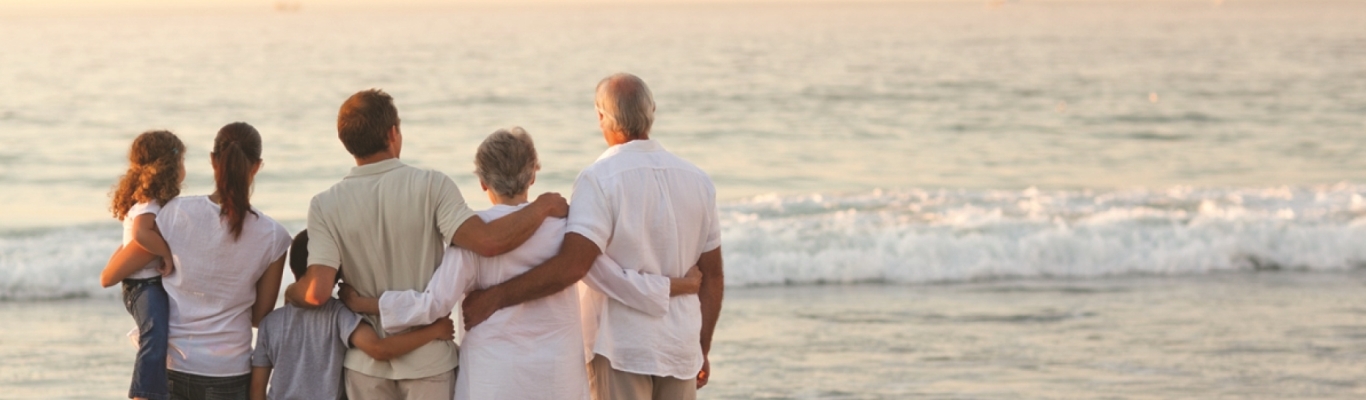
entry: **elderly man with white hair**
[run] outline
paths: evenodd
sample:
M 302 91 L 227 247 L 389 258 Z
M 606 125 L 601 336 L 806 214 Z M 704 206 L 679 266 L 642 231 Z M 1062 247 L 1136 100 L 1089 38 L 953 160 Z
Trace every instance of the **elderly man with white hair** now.
M 647 314 L 615 297 L 591 291 L 584 298 L 589 331 L 594 356 L 589 366 L 594 399 L 695 399 L 696 390 L 707 383 L 709 370 L 708 356 L 712 334 L 720 312 L 723 290 L 721 245 L 715 188 L 707 174 L 691 163 L 672 154 L 650 137 L 656 104 L 643 80 L 631 74 L 614 74 L 598 83 L 596 103 L 601 129 L 609 148 L 579 175 L 574 187 L 566 234 L 558 254 L 540 266 L 506 282 L 469 294 L 463 305 L 466 324 L 474 327 L 498 310 L 559 292 L 586 275 L 599 254 L 605 254 L 621 265 L 646 274 L 680 277 L 695 263 L 703 274 L 699 294 L 670 297 L 667 313 L 661 316 Z

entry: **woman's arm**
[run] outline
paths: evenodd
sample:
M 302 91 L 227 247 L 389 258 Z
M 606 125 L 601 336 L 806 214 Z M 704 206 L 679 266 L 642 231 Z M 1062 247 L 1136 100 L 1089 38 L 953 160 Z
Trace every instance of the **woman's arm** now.
M 284 253 L 279 258 L 270 264 L 264 274 L 258 280 L 256 284 L 256 300 L 252 307 L 252 326 L 257 327 L 262 319 L 271 311 L 274 309 L 279 293 L 286 256 Z
M 411 328 L 428 324 L 451 313 L 453 308 L 462 300 L 465 294 L 474 284 L 477 265 L 476 256 L 472 251 L 456 248 L 448 248 L 441 263 L 423 292 L 409 291 L 385 291 L 378 300 L 379 317 L 385 331 L 392 334 Z
M 443 317 L 438 319 L 433 323 L 415 331 L 394 335 L 380 339 L 370 324 L 363 322 L 358 325 L 350 337 L 351 344 L 376 360 L 385 361 L 404 355 L 430 342 L 440 340 L 448 341 L 454 339 L 454 325 L 452 320 L 447 317 Z
M 668 312 L 670 297 L 697 293 L 701 284 L 701 275 L 696 266 L 692 267 L 684 277 L 676 278 L 661 275 L 647 274 L 623 268 L 604 253 L 595 260 L 593 265 L 583 280 L 590 287 L 627 306 L 652 316 L 663 316 Z
M 100 282 L 103 287 L 109 287 L 121 281 L 144 267 L 149 263 L 160 258 L 144 250 L 137 246 L 123 246 L 114 253 L 101 273 Z

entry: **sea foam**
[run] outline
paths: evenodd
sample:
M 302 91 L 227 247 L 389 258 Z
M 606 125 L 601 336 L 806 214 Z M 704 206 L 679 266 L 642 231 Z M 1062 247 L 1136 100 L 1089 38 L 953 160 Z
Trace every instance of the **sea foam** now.
M 942 190 L 912 189 L 849 194 L 767 195 L 724 204 L 720 208 L 727 286 L 745 286 L 873 282 L 912 284 L 1004 279 L 1075 278 L 1133 275 L 1188 275 L 1222 271 L 1257 271 L 1278 270 L 1339 271 L 1366 266 L 1366 185 L 1342 184 L 1318 187 L 1210 188 L 1177 187 L 1164 190 Z M 116 295 L 117 290 L 98 288 L 98 272 L 118 243 L 118 226 L 106 224 L 0 234 L 0 300 L 30 300 Z

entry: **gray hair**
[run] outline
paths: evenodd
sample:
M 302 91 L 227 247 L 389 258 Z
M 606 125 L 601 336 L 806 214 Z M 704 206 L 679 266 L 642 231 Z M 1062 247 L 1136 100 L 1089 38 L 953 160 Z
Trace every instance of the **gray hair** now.
M 650 90 L 642 79 L 634 75 L 626 73 L 617 73 L 603 79 L 597 86 L 595 103 L 598 112 L 603 115 L 606 129 L 623 133 L 632 138 L 639 138 L 649 134 L 654 118 L 655 104 Z
M 475 160 L 475 173 L 488 187 L 504 197 L 512 197 L 526 192 L 531 184 L 534 174 L 540 167 L 533 141 L 529 134 L 521 127 L 513 127 L 509 129 L 500 129 L 488 136 L 478 148 Z

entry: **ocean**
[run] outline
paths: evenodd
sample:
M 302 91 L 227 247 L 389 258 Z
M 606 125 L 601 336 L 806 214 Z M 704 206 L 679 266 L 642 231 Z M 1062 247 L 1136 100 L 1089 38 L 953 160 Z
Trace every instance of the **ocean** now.
M 113 289 L 98 288 L 98 270 L 118 244 L 120 229 L 107 210 L 109 189 L 126 166 L 126 148 L 142 130 L 170 129 L 188 144 L 186 195 L 212 191 L 208 154 L 216 130 L 227 122 L 248 121 L 263 133 L 265 163 L 254 187 L 253 205 L 296 231 L 304 226 L 308 201 L 355 165 L 335 137 L 336 108 L 353 92 L 377 86 L 394 95 L 403 122 L 405 162 L 450 174 L 475 208 L 487 207 L 471 171 L 475 146 L 495 129 L 521 125 L 535 138 L 543 166 L 533 190 L 569 193 L 573 178 L 605 149 L 591 101 L 597 80 L 617 71 L 634 72 L 650 84 L 659 105 L 652 137 L 710 173 L 719 191 L 728 295 L 713 356 L 714 380 L 702 398 L 1360 398 L 1366 391 L 1366 139 L 1366 3 L 1354 1 L 1171 1 L 970 1 L 456 5 L 357 10 L 302 7 L 297 11 L 34 14 L 0 14 L 0 142 L 0 315 L 17 322 L 0 329 L 0 398 L 111 398 L 125 391 L 133 353 L 122 333 L 132 326 Z

